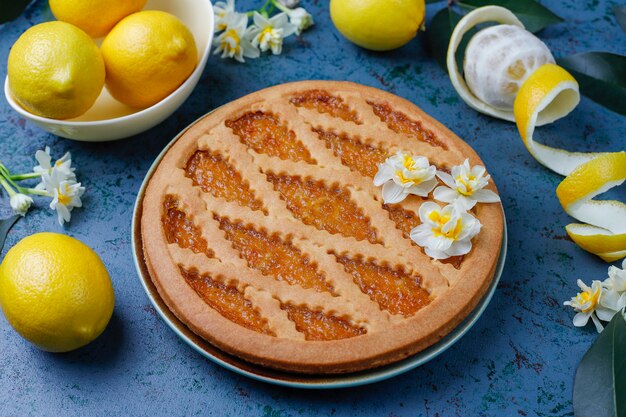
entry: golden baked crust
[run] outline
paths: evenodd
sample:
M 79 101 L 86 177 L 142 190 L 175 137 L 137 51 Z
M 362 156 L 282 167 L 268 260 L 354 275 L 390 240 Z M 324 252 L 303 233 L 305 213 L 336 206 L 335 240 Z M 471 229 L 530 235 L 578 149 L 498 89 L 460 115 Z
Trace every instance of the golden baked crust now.
M 474 309 L 490 284 L 499 255 L 503 229 L 501 204 L 478 204 L 473 213 L 483 224 L 481 233 L 473 239 L 473 250 L 455 265 L 430 259 L 403 234 L 387 206 L 383 207 L 380 192 L 362 166 L 343 158 L 337 146 L 356 141 L 365 154 L 381 150 L 387 156 L 401 150 L 428 157 L 431 162 L 444 170 L 469 158 L 472 165 L 483 164 L 474 151 L 454 134 L 406 100 L 380 90 L 348 82 L 306 81 L 275 86 L 249 95 L 217 109 L 190 126 L 167 151 L 150 178 L 143 201 L 141 224 L 144 259 L 152 280 L 169 309 L 194 332 L 218 348 L 256 364 L 288 371 L 307 373 L 335 373 L 350 372 L 388 364 L 419 352 L 444 337 Z M 321 193 L 331 193 L 357 207 L 354 219 L 362 219 L 367 236 L 358 240 L 347 232 L 330 232 L 309 219 L 298 217 L 279 187 L 294 177 L 301 188 L 305 182 Z M 313 267 L 321 280 L 318 286 L 306 288 L 281 276 L 273 276 L 245 256 L 228 231 L 256 234 L 288 246 L 306 268 Z M 373 289 L 358 284 L 347 263 L 360 271 L 368 265 L 398 274 L 399 286 L 409 277 L 430 293 L 427 301 L 416 307 L 390 303 Z M 263 153 L 245 141 L 235 122 L 256 113 L 287 129 L 301 156 L 285 159 Z M 189 173 L 190 161 L 199 150 L 226 162 L 234 174 L 230 178 L 242 186 L 239 200 L 208 193 Z M 292 308 L 300 308 L 304 318 L 314 314 L 349 332 L 337 340 L 315 340 L 295 322 Z M 208 281 L 214 298 L 230 292 L 240 304 L 220 313 L 201 297 Z M 393 207 L 416 212 L 423 199 L 412 195 Z M 179 215 L 177 228 L 188 228 L 175 239 L 167 227 Z M 273 256 L 255 247 L 246 256 Z M 238 324 L 237 312 L 247 316 Z

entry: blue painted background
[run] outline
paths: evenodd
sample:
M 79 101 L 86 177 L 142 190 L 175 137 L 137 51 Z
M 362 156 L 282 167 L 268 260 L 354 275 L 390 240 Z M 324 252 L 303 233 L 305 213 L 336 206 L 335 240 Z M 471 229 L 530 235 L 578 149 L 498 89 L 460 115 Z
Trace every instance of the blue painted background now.
M 607 265 L 566 241 L 563 227 L 572 220 L 560 208 L 554 192 L 561 178 L 538 165 L 525 150 L 514 125 L 479 115 L 459 100 L 446 75 L 426 53 L 424 34 L 397 51 L 376 54 L 355 47 L 340 36 L 328 18 L 327 1 L 303 1 L 318 23 L 300 39 L 290 38 L 281 57 L 267 56 L 244 65 L 212 57 L 195 92 L 180 110 L 157 128 L 121 142 L 89 144 L 60 139 L 26 123 L 0 99 L 0 160 L 16 171 L 26 171 L 34 165 L 34 153 L 48 144 L 57 158 L 69 149 L 76 163 L 78 176 L 87 188 L 83 209 L 75 209 L 70 226 L 61 228 L 43 200 L 9 233 L 7 248 L 29 234 L 41 231 L 64 232 L 94 247 L 109 268 L 116 294 L 115 314 L 105 333 L 89 346 L 66 355 L 40 352 L 19 337 L 0 314 L 0 416 L 45 415 L 173 415 L 244 415 L 274 417 L 305 416 L 571 416 L 572 379 L 578 362 L 596 336 L 594 329 L 575 329 L 571 323 L 572 312 L 561 304 L 576 292 L 576 279 L 604 279 Z M 488 309 L 473 329 L 455 346 L 431 362 L 397 378 L 370 386 L 339 391 L 311 392 L 282 388 L 246 379 L 214 365 L 187 346 L 161 321 L 146 297 L 134 269 L 130 245 L 130 220 L 135 197 L 145 172 L 164 145 L 193 120 L 217 106 L 269 85 L 304 79 L 347 79 L 391 91 L 416 103 L 472 145 L 487 164 L 499 188 L 507 216 L 509 231 L 509 254 L 502 280 Z M 626 36 L 619 28 L 610 9 L 617 2 L 597 0 L 542 1 L 566 21 L 542 31 L 541 37 L 558 57 L 594 49 L 626 54 Z M 616 151 L 626 148 L 626 119 L 584 99 L 570 117 L 538 130 L 536 137 L 573 151 Z M 46 1 L 38 0 L 21 18 L 0 26 L 0 79 L 4 80 L 9 49 L 21 33 L 31 25 L 53 19 Z M 8 200 L 1 198 L 0 215 L 9 215 Z M 430 20 L 441 4 L 427 7 Z M 612 195 L 626 199 L 624 187 Z

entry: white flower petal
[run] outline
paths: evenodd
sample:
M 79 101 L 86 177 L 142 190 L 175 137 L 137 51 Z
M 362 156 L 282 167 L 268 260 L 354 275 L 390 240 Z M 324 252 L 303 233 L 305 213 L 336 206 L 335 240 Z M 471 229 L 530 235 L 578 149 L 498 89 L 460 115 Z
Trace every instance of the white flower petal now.
M 255 11 L 253 14 L 253 19 L 254 25 L 261 29 L 271 25 L 270 21 L 263 16 L 259 13 Z
M 420 246 L 426 246 L 426 243 L 431 236 L 430 227 L 426 224 L 420 224 L 412 229 L 409 236 L 414 242 Z
M 436 200 L 447 203 L 450 203 L 454 201 L 458 198 L 460 194 L 456 191 L 452 189 L 445 186 L 439 186 L 434 189 L 433 196 Z
M 598 306 L 596 310 L 596 313 L 598 318 L 603 321 L 609 322 L 617 312 L 617 310 L 615 310 L 608 308 L 600 306 Z
M 579 312 L 574 316 L 573 321 L 574 326 L 579 327 L 583 327 L 587 324 L 589 319 L 591 315 L 592 314 L 588 313 Z
M 500 197 L 494 192 L 490 190 L 485 189 L 481 189 L 476 191 L 472 194 L 472 198 L 478 202 L 485 203 L 493 203 L 501 201 Z
M 288 24 L 288 16 L 285 12 L 281 12 L 272 17 L 269 21 L 270 25 L 274 27 L 281 28 Z
M 449 257 L 445 252 L 434 249 L 432 249 L 428 247 L 425 248 L 425 253 L 429 256 L 434 259 L 440 260 L 445 259 Z
M 455 201 L 454 199 L 453 205 L 458 208 L 457 209 L 462 211 L 466 211 L 470 210 L 476 205 L 477 201 L 470 197 L 465 196 L 461 194 L 460 193 L 458 197 Z
M 421 205 L 418 212 L 420 219 L 422 223 L 427 223 L 431 220 L 429 220 L 429 215 L 432 211 L 437 210 L 437 211 L 441 209 L 441 208 L 437 203 L 428 201 L 430 202 L 426 202 Z
M 442 236 L 434 236 L 431 234 L 426 241 L 426 247 L 428 247 L 440 251 L 446 251 L 453 245 L 453 240 L 446 238 Z
M 375 186 L 380 186 L 394 177 L 395 172 L 392 166 L 383 162 L 382 164 L 379 164 L 379 169 L 375 176 L 373 181 Z
M 591 316 L 591 318 L 595 326 L 598 333 L 601 333 L 604 329 L 603 325 L 600 322 L 596 315 L 592 313 Z
M 421 184 L 408 187 L 407 191 L 408 193 L 424 197 L 427 197 L 431 191 L 436 187 L 437 181 L 436 179 L 432 179 L 421 183 Z
M 453 177 L 449 174 L 445 172 L 441 171 L 437 171 L 436 176 L 440 179 L 449 187 L 453 189 L 457 188 L 456 187 L 456 183 Z
M 383 200 L 385 204 L 393 204 L 398 203 L 402 201 L 406 198 L 407 194 L 405 193 L 403 188 L 398 186 L 392 181 L 389 181 L 383 184 L 382 190 L 382 194 Z
M 459 256 L 468 254 L 472 248 L 472 244 L 470 240 L 462 240 L 460 241 L 455 241 L 446 252 L 449 256 Z

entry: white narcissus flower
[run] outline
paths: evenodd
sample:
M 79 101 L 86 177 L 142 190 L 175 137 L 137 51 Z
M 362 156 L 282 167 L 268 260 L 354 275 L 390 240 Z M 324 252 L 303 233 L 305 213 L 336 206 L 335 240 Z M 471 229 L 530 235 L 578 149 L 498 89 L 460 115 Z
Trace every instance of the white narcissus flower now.
M 579 327 L 585 326 L 591 318 L 599 334 L 604 328 L 600 321 L 610 321 L 619 309 L 614 309 L 614 300 L 615 292 L 607 290 L 602 286 L 602 282 L 598 280 L 593 280 L 591 288 L 582 282 L 580 279 L 576 282 L 582 291 L 568 301 L 564 302 L 564 305 L 571 306 L 577 313 L 573 319 L 574 326 Z
M 314 21 L 312 15 L 303 8 L 299 7 L 288 12 L 290 23 L 297 27 L 295 33 L 299 36 L 305 30 L 309 28 L 314 25 Z
M 259 49 L 252 45 L 246 29 L 248 21 L 247 15 L 242 14 L 235 14 L 229 21 L 227 26 L 224 30 L 213 42 L 215 49 L 214 54 L 221 54 L 221 58 L 232 58 L 240 62 L 245 62 L 244 58 L 256 58 L 260 56 Z
M 500 201 L 499 195 L 490 190 L 484 189 L 488 184 L 491 175 L 486 175 L 486 171 L 485 167 L 478 165 L 471 167 L 467 158 L 462 165 L 454 166 L 451 171 L 451 175 L 445 172 L 438 171 L 436 176 L 444 182 L 446 186 L 440 186 L 435 189 L 433 193 L 434 198 L 442 202 L 459 204 L 464 210 L 469 210 L 478 203 L 491 203 Z
M 408 194 L 414 194 L 420 196 L 425 197 L 433 190 L 437 183 L 436 174 L 436 168 L 429 164 L 428 158 L 421 156 L 412 156 L 408 153 L 398 152 L 397 154 L 386 159 L 384 163 L 379 164 L 378 171 L 374 178 L 374 185 L 378 186 L 383 185 L 382 192 L 384 203 L 389 204 L 399 203 L 405 199 Z
M 610 266 L 608 270 L 608 277 L 602 284 L 606 291 L 607 296 L 602 301 L 603 305 L 615 310 L 620 310 L 626 306 L 626 258 L 622 264 L 622 269 L 618 268 L 614 266 Z
M 454 256 L 460 256 L 469 253 L 472 247 L 471 239 L 479 233 L 482 226 L 479 220 L 455 205 L 448 205 L 443 208 L 433 202 L 425 202 L 420 206 L 419 213 L 421 224 L 411 230 L 410 237 L 415 243 L 424 248 L 426 254 L 435 259 L 444 259 Z
M 69 222 L 71 218 L 71 212 L 74 207 L 82 207 L 81 197 L 86 189 L 74 180 L 69 180 L 61 178 L 56 171 L 51 175 L 43 174 L 42 178 L 44 182 L 46 191 L 51 194 L 52 200 L 50 204 L 50 208 L 57 211 L 59 224 L 61 225 L 65 222 Z
M 603 286 L 608 289 L 622 293 L 626 292 L 626 259 L 624 259 L 622 263 L 622 269 L 614 266 L 610 266 L 608 270 L 608 278 L 603 282 Z
M 21 193 L 14 193 L 10 198 L 10 204 L 15 213 L 24 216 L 29 209 L 33 203 L 33 199 L 29 196 Z
M 57 176 L 63 179 L 74 180 L 76 179 L 75 170 L 72 166 L 71 154 L 67 152 L 52 165 L 51 162 L 50 147 L 46 146 L 44 150 L 38 150 L 34 156 L 39 164 L 33 168 L 33 172 L 43 175 L 43 174 L 52 175 L 53 171 L 57 172 Z M 39 190 L 45 189 L 45 186 L 42 180 L 35 188 Z
M 215 32 L 219 32 L 223 31 L 227 28 L 229 23 L 232 19 L 236 17 L 235 7 L 234 0 L 227 0 L 226 2 L 222 1 L 217 1 L 213 7 L 214 11 L 215 23 Z
M 274 55 L 282 53 L 283 39 L 291 35 L 296 32 L 297 28 L 294 24 L 290 23 L 287 13 L 282 12 L 268 19 L 257 12 L 255 12 L 253 16 L 254 25 L 251 26 L 248 31 L 250 37 L 252 37 L 252 45 L 259 48 L 263 52 L 271 50 Z

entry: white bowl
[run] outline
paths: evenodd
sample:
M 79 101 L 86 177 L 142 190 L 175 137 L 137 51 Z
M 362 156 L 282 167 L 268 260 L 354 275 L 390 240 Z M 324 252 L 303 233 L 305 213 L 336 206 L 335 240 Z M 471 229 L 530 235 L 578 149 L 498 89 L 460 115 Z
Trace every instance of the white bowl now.
M 176 16 L 192 31 L 198 51 L 198 65 L 186 81 L 170 95 L 151 107 L 137 110 L 112 99 L 105 87 L 92 107 L 84 114 L 76 118 L 65 120 L 58 120 L 37 116 L 27 111 L 14 100 L 9 90 L 8 77 L 5 79 L 4 94 L 11 107 L 24 117 L 45 130 L 56 135 L 74 140 L 95 142 L 122 139 L 146 131 L 163 121 L 179 108 L 189 96 L 197 84 L 204 69 L 209 56 L 214 27 L 214 16 L 210 0 L 149 0 L 143 10 L 163 10 Z

